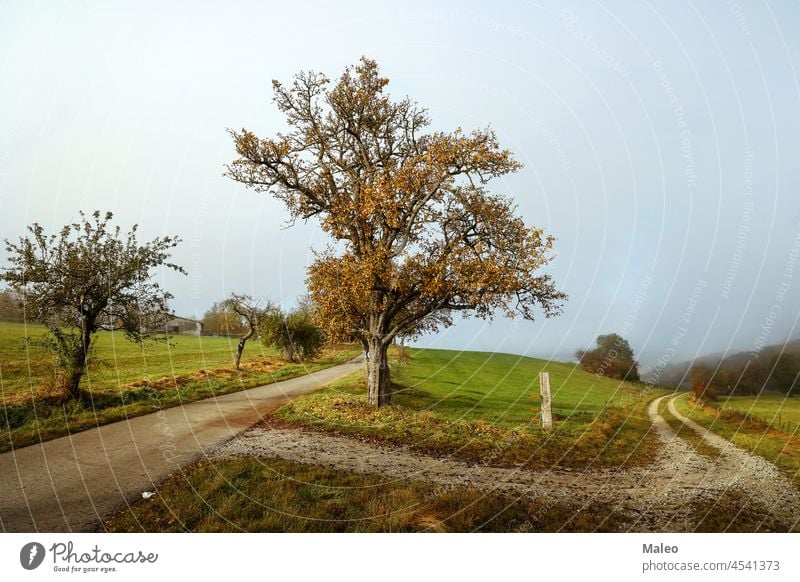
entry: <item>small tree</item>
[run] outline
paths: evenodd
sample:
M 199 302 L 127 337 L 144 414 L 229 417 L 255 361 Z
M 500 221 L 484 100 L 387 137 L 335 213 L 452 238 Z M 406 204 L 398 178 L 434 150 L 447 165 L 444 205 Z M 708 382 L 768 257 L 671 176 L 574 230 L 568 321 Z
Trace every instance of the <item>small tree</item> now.
M 713 372 L 706 364 L 697 364 L 690 369 L 690 378 L 692 387 L 693 397 L 697 402 L 708 401 L 714 401 L 717 397 L 717 392 L 712 383 L 713 379 Z
M 237 346 L 237 350 L 235 358 L 235 368 L 239 371 L 242 354 L 244 350 L 246 342 L 254 336 L 258 331 L 262 321 L 266 320 L 276 308 L 269 302 L 263 305 L 260 300 L 252 298 L 250 295 L 233 293 L 224 303 L 226 309 L 234 313 L 239 321 L 239 327 L 242 333 Z
M 179 243 L 178 237 L 165 237 L 140 245 L 136 240 L 137 225 L 123 237 L 119 227 L 111 227 L 112 212 L 103 215 L 97 210 L 89 219 L 81 212 L 81 222 L 66 225 L 57 234 L 47 235 L 38 223 L 28 226 L 29 236 L 21 237 L 16 244 L 5 241 L 10 263 L 2 277 L 23 298 L 26 312 L 32 320 L 43 323 L 48 329 L 47 343 L 57 357 L 60 383 L 66 396 L 77 399 L 82 395 L 80 384 L 90 351 L 92 336 L 99 330 L 122 330 L 131 341 L 142 341 L 146 339 L 165 340 L 164 326 L 168 313 L 167 301 L 173 296 L 151 280 L 151 270 L 163 266 L 185 274 L 182 268 L 169 262 L 169 250 Z
M 577 350 L 576 355 L 582 368 L 589 372 L 613 378 L 631 381 L 639 381 L 638 364 L 635 359 L 633 350 L 627 340 L 618 334 L 614 333 L 598 336 L 595 348 L 590 350 Z
M 263 343 L 282 350 L 284 360 L 291 362 L 298 361 L 298 354 L 300 359 L 307 360 L 317 357 L 325 343 L 326 338 L 322 329 L 315 324 L 310 310 L 302 305 L 288 314 L 280 309 L 273 309 L 266 313 L 259 327 Z

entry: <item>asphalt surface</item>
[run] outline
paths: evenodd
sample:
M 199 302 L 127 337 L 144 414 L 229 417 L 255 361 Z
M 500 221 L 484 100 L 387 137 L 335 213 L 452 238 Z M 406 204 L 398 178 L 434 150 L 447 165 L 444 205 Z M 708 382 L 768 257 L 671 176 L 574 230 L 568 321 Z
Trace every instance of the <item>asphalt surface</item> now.
M 171 473 L 186 465 L 260 420 L 263 416 L 294 397 L 314 390 L 359 369 L 362 364 L 351 362 L 293 379 L 167 409 L 0 454 L 0 530 L 8 532 L 46 532 L 95 531 L 101 528 L 102 520 L 127 504 L 136 500 Z

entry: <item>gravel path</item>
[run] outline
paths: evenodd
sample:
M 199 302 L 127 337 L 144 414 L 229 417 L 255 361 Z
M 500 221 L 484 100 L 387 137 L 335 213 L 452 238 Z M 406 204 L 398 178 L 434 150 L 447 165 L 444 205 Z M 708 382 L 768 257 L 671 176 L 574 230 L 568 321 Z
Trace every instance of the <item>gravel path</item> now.
M 670 401 L 670 411 L 691 428 L 701 433 L 709 444 L 720 449 L 721 455 L 714 459 L 699 455 L 678 436 L 658 413 L 658 407 L 663 397 L 652 401 L 648 410 L 653 429 L 663 444 L 654 463 L 646 467 L 600 470 L 560 470 L 533 472 L 529 470 L 476 466 L 451 458 L 436 458 L 420 454 L 403 447 L 378 446 L 346 437 L 305 430 L 257 427 L 249 429 L 216 449 L 212 454 L 213 458 L 248 456 L 274 458 L 318 465 L 346 471 L 383 475 L 387 480 L 412 479 L 428 481 L 444 488 L 471 487 L 490 492 L 514 493 L 549 501 L 562 500 L 587 506 L 598 502 L 612 505 L 630 518 L 631 529 L 638 531 L 692 531 L 695 527 L 691 502 L 699 500 L 714 500 L 727 490 L 739 491 L 772 509 L 779 522 L 795 525 L 800 519 L 800 494 L 771 464 L 740 449 L 673 411 L 675 405 Z
M 776 466 L 765 459 L 744 450 L 681 414 L 675 407 L 676 396 L 668 402 L 668 409 L 670 413 L 701 436 L 706 443 L 716 448 L 722 453 L 719 462 L 713 463 L 714 481 L 723 486 L 741 489 L 753 495 L 763 503 L 775 518 L 785 517 L 790 524 L 800 524 L 800 494 L 789 479 L 779 472 Z

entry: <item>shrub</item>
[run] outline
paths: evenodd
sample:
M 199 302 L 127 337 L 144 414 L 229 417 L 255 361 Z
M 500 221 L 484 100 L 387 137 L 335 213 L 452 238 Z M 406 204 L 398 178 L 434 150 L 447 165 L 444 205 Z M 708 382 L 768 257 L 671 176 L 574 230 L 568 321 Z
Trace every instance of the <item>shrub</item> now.
M 287 314 L 282 309 L 273 309 L 263 318 L 259 326 L 262 342 L 282 350 L 284 359 L 290 362 L 313 359 L 319 355 L 326 341 L 325 333 L 313 321 L 310 310 L 302 306 Z

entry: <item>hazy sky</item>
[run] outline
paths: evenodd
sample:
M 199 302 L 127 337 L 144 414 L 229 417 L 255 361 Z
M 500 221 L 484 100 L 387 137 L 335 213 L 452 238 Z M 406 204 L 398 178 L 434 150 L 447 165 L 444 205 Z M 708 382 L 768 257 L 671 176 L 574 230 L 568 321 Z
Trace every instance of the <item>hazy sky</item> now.
M 271 100 L 271 79 L 288 80 L 300 69 L 315 69 L 333 77 L 365 55 L 378 60 L 395 96 L 410 96 L 429 109 L 436 129 L 492 127 L 526 167 L 494 188 L 513 195 L 528 223 L 542 226 L 557 237 L 558 258 L 549 271 L 570 297 L 562 317 L 535 321 L 462 321 L 445 333 L 423 339 L 421 345 L 504 351 L 563 358 L 601 333 L 622 331 L 646 367 L 702 352 L 745 349 L 797 335 L 800 277 L 800 83 L 798 76 L 800 9 L 796 3 L 724 2 L 509 2 L 500 4 L 453 2 L 316 3 L 300 2 L 34 2 L 26 0 L 0 6 L 0 238 L 15 238 L 34 220 L 52 229 L 77 218 L 78 210 L 111 209 L 124 227 L 140 223 L 143 237 L 179 233 L 185 240 L 173 256 L 191 275 L 166 277 L 179 313 L 200 316 L 211 302 L 237 290 L 291 302 L 303 292 L 310 247 L 322 247 L 326 240 L 312 223 L 283 230 L 287 216 L 281 204 L 222 177 L 223 166 L 235 156 L 226 128 L 247 128 L 268 136 L 283 127 Z

